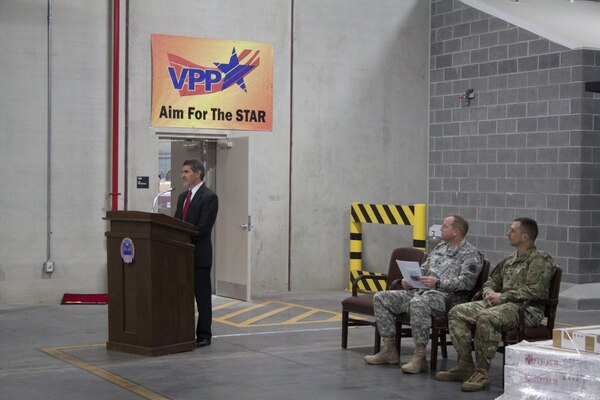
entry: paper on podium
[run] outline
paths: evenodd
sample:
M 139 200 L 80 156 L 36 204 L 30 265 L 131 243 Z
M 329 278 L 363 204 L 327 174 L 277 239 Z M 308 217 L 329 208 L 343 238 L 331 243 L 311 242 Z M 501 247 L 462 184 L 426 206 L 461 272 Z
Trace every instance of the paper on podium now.
M 421 276 L 421 272 L 420 267 L 418 262 L 408 261 L 396 260 L 397 265 L 398 265 L 405 281 L 410 284 L 414 288 L 427 288 L 422 282 L 418 281 Z

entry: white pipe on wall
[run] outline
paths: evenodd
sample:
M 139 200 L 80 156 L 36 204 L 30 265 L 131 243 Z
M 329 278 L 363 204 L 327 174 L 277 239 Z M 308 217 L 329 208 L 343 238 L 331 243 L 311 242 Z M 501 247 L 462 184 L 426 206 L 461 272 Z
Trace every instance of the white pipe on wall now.
M 48 263 L 51 259 L 52 211 L 52 199 L 51 195 L 52 191 L 52 32 L 53 28 L 52 11 L 52 0 L 48 0 L 48 17 L 47 68 L 47 193 L 46 198 L 47 206 L 46 261 L 44 264 L 44 272 L 52 272 L 53 268 L 48 269 Z

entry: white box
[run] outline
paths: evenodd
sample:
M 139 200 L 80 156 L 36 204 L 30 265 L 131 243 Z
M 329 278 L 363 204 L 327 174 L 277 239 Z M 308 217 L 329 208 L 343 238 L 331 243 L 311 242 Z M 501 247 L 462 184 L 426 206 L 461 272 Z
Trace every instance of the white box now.
M 600 325 L 593 326 L 575 327 L 555 329 L 553 331 L 553 347 L 568 349 L 579 351 L 584 351 L 592 353 L 600 354 Z
M 505 371 L 504 380 L 505 382 L 503 400 L 522 399 L 543 400 L 584 399 L 600 399 L 600 356 L 593 353 L 577 352 L 552 346 L 552 340 L 530 343 L 525 341 L 506 348 Z
M 551 371 L 555 371 L 575 375 L 588 375 L 591 373 L 600 378 L 600 356 L 592 353 L 578 353 L 572 350 L 557 348 L 552 346 L 552 340 L 547 341 L 529 342 L 524 341 L 506 348 L 505 365 L 510 366 L 526 368 L 538 368 Z
M 504 393 L 510 396 L 525 398 L 535 395 L 545 399 L 586 399 L 597 398 L 600 394 L 600 379 L 587 375 L 575 375 L 557 371 L 553 371 L 537 368 L 528 368 L 509 366 L 505 366 L 505 388 Z

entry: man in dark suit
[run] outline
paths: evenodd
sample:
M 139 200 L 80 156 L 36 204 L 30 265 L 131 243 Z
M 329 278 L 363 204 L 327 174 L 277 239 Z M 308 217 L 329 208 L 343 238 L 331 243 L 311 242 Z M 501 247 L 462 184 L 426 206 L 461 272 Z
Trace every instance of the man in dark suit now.
M 198 347 L 210 345 L 212 334 L 211 330 L 212 318 L 211 288 L 210 273 L 212 262 L 212 249 L 211 234 L 218 211 L 218 199 L 216 194 L 204 184 L 204 180 L 206 172 L 205 168 L 201 161 L 196 159 L 184 161 L 182 168 L 182 178 L 184 185 L 189 189 L 179 195 L 175 216 L 173 217 L 195 225 L 196 231 L 192 236 L 192 241 L 195 245 L 194 258 L 194 273 L 195 295 L 199 317 L 196 330 L 196 342 Z

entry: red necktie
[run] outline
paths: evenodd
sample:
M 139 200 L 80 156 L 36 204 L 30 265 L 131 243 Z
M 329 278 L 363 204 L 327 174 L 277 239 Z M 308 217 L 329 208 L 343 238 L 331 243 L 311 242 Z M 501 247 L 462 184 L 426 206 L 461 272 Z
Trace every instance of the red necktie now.
M 189 203 L 191 202 L 192 190 L 188 190 L 187 196 L 185 202 L 182 217 L 182 219 L 184 222 L 187 214 Z

